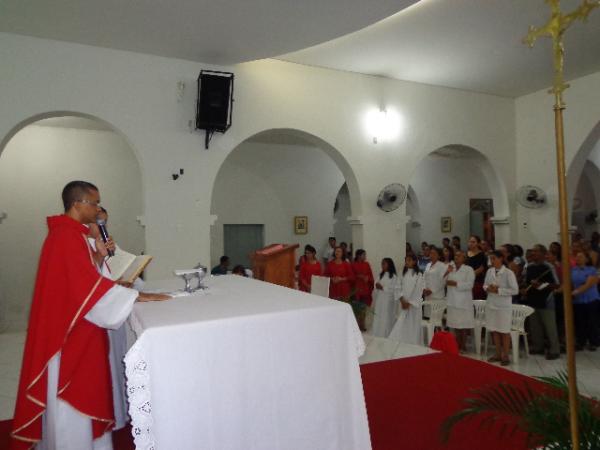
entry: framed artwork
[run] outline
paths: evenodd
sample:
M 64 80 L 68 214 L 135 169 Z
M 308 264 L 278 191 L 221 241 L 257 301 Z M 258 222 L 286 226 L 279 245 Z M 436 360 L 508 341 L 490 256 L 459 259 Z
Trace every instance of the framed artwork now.
M 308 217 L 306 216 L 295 216 L 294 219 L 294 233 L 298 235 L 301 234 L 307 234 L 308 230 Z
M 442 217 L 441 220 L 441 232 L 444 233 L 450 233 L 452 230 L 452 221 L 451 217 Z

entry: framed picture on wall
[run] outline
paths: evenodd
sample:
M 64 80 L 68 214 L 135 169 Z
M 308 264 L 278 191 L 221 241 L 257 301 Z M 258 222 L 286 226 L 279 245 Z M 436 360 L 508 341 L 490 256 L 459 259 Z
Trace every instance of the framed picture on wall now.
M 294 219 L 294 233 L 297 234 L 307 234 L 308 230 L 308 217 L 306 216 L 295 216 Z
M 450 233 L 452 230 L 452 221 L 451 217 L 442 217 L 441 220 L 441 232 L 444 233 Z

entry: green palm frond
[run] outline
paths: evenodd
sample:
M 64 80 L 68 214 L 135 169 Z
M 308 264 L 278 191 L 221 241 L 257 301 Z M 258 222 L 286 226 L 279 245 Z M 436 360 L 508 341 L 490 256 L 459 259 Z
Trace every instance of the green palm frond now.
M 552 377 L 540 377 L 539 379 L 551 387 L 547 392 L 535 393 L 526 382 L 521 388 L 503 382 L 472 391 L 472 396 L 463 400 L 464 407 L 445 421 L 441 427 L 441 437 L 443 442 L 448 442 L 455 425 L 464 420 L 479 419 L 479 427 L 490 430 L 496 426 L 500 438 L 512 435 L 519 430 L 527 434 L 527 447 L 532 448 L 544 447 L 549 450 L 566 450 L 571 448 L 571 440 L 569 424 L 568 375 L 563 371 Z M 579 420 L 581 449 L 600 449 L 600 405 L 596 400 L 579 396 Z
M 522 428 L 522 420 L 524 412 L 535 399 L 535 395 L 527 385 L 522 389 L 503 382 L 496 385 L 472 390 L 473 397 L 464 399 L 465 408 L 448 418 L 441 426 L 442 442 L 448 442 L 453 427 L 459 422 L 479 416 L 483 416 L 478 426 L 482 428 L 491 429 L 495 423 L 501 425 L 500 436 L 504 437 L 508 431 L 511 437 L 517 430 Z

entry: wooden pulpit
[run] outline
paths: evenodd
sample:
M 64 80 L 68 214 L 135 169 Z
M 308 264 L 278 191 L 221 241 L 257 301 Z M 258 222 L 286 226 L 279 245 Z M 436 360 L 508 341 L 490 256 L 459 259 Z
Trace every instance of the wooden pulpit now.
M 294 279 L 296 260 L 296 255 L 295 251 L 299 246 L 299 244 L 290 245 L 286 244 L 272 244 L 251 254 L 251 258 L 253 265 L 253 269 L 254 278 L 275 284 L 291 288 L 294 288 Z

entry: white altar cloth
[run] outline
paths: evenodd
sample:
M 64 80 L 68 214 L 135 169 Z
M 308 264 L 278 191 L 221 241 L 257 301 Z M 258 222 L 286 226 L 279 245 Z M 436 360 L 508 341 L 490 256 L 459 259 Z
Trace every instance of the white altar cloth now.
M 137 449 L 175 450 L 370 450 L 371 446 L 358 358 L 364 351 L 364 343 L 351 310 L 347 304 L 239 276 L 232 275 L 207 278 L 208 291 L 168 301 L 136 304 L 129 323 L 138 338 L 125 357 L 133 432 Z M 183 284 L 170 282 L 149 283 L 148 288 L 172 289 Z

